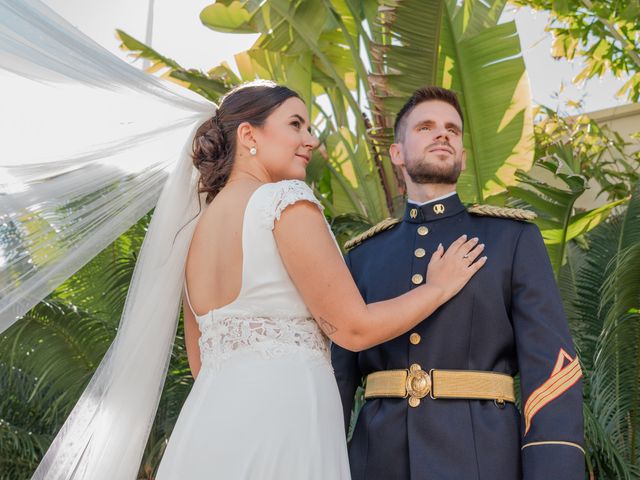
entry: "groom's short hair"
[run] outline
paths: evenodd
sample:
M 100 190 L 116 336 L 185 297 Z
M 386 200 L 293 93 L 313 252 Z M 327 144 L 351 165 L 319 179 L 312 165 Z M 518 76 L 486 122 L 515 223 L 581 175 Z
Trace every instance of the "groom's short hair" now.
M 404 138 L 406 127 L 406 118 L 416 106 L 424 102 L 435 100 L 446 102 L 455 108 L 464 124 L 463 113 L 460 104 L 456 95 L 453 91 L 442 87 L 434 86 L 425 86 L 415 91 L 398 113 L 394 125 L 394 131 L 395 141 L 400 143 Z

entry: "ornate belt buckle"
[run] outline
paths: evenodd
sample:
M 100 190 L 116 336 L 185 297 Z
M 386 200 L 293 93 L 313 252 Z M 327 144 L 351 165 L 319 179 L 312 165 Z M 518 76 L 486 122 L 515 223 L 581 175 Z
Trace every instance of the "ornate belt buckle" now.
M 406 385 L 407 396 L 409 397 L 408 403 L 412 407 L 418 407 L 422 399 L 430 393 L 432 381 L 429 373 L 423 370 L 419 364 L 412 364 L 407 374 Z

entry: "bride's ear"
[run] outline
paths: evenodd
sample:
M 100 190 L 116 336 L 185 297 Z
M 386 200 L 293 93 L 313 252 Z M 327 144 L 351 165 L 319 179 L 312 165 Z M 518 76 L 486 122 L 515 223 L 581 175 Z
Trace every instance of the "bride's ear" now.
M 255 127 L 248 122 L 243 122 L 238 126 L 237 133 L 238 147 L 238 152 L 251 150 L 251 148 L 257 147 L 256 143 L 255 132 Z

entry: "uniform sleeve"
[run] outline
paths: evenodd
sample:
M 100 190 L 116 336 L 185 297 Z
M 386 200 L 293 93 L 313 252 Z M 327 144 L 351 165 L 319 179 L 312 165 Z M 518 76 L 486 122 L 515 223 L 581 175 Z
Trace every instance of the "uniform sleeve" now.
M 525 224 L 520 234 L 513 259 L 511 314 L 515 333 L 521 385 L 522 411 L 522 463 L 524 480 L 548 480 L 554 478 L 566 480 L 584 480 L 583 419 L 581 369 L 573 344 L 550 262 L 539 230 L 534 224 Z
M 334 343 L 331 345 L 331 352 L 332 364 L 334 371 L 342 402 L 345 427 L 345 432 L 348 432 L 354 401 L 356 391 L 361 381 L 361 375 L 358 366 L 358 354 L 345 349 Z M 351 268 L 349 254 L 346 254 L 345 260 L 350 270 Z

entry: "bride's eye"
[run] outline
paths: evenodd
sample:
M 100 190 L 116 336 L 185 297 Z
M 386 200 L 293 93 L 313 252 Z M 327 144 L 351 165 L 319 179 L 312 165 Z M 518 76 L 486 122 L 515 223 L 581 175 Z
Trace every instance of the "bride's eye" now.
M 299 129 L 301 126 L 301 125 L 300 121 L 296 120 L 292 122 L 291 121 L 291 125 L 292 125 Z

